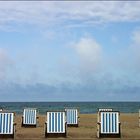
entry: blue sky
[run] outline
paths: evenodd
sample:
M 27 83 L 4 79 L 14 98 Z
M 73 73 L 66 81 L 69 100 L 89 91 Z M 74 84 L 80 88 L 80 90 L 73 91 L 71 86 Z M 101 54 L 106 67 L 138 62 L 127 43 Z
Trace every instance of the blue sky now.
M 140 1 L 128 1 L 124 2 L 120 1 L 106 1 L 102 2 L 98 1 L 76 1 L 78 2 L 70 1 L 66 2 L 62 1 L 57 2 L 45 1 L 40 2 L 38 1 L 25 2 L 11 1 L 4 2 L 0 2 L 0 97 L 0 101 L 139 101 L 140 99 L 140 18 Z

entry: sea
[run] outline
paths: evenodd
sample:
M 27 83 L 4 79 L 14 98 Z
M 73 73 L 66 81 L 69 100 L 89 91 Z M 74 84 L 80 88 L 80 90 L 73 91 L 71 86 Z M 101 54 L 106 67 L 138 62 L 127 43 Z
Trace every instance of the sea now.
M 93 114 L 97 113 L 98 109 L 101 108 L 111 108 L 116 111 L 119 111 L 123 113 L 138 113 L 138 112 L 140 108 L 140 102 L 0 102 L 0 108 L 2 108 L 9 111 L 14 112 L 17 114 L 22 114 L 24 108 L 37 108 L 39 114 L 46 114 L 47 111 L 53 111 L 58 110 L 56 111 L 64 110 L 64 108 L 78 108 L 80 113 L 83 114 Z

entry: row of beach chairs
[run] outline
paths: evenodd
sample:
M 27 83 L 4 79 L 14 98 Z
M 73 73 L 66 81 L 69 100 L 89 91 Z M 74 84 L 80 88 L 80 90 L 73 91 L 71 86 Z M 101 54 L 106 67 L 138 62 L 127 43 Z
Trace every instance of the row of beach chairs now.
M 47 114 L 45 125 L 45 137 L 66 137 L 67 135 L 67 126 L 73 126 L 78 127 L 79 123 L 79 113 L 78 109 L 66 109 L 63 111 L 48 111 Z M 97 136 L 98 138 L 103 137 L 119 137 L 121 136 L 120 127 L 119 117 L 120 113 L 118 111 L 114 111 L 111 109 L 100 109 L 98 110 L 97 131 Z M 0 111 L 0 137 L 7 137 L 14 138 L 15 132 L 15 126 L 14 119 L 15 113 L 3 111 Z M 23 112 L 22 121 L 22 127 L 37 127 L 37 119 L 38 121 L 37 113 L 37 109 L 33 108 L 25 108 Z

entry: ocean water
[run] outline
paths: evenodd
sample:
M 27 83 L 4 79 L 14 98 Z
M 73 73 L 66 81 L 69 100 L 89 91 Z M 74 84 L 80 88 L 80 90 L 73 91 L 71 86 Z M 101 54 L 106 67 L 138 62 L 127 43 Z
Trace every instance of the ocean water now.
M 0 108 L 4 108 L 3 109 L 12 111 L 16 113 L 17 114 L 22 114 L 24 108 L 26 107 L 30 107 L 37 108 L 40 114 L 46 114 L 46 111 L 59 110 L 64 110 L 65 107 L 75 107 L 79 108 L 80 113 L 83 114 L 90 114 L 97 113 L 98 108 L 113 108 L 113 110 L 119 111 L 123 113 L 138 113 L 138 111 L 140 108 L 140 102 L 0 102 Z

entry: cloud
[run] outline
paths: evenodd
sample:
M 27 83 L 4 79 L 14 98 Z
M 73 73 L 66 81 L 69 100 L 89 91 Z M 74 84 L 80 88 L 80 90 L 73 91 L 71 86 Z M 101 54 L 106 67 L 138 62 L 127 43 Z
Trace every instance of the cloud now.
M 87 37 L 83 37 L 85 38 L 82 38 L 77 42 L 74 44 L 73 43 L 73 48 L 74 48 L 78 58 L 79 58 L 80 62 L 81 68 L 87 71 L 91 71 L 89 72 L 93 71 L 93 72 L 97 70 L 100 65 L 102 57 L 102 49 L 98 42 L 95 39 Z
M 5 2 L 1 1 L 3 2 L 0 2 L 0 29 L 5 28 L 10 28 L 8 29 L 14 28 L 16 23 L 16 27 L 19 27 L 25 24 L 34 25 L 39 25 L 40 27 L 49 26 L 55 27 L 59 25 L 61 25 L 61 27 L 67 27 L 65 26 L 73 27 L 88 26 L 92 26 L 96 24 L 101 24 L 113 22 L 129 22 L 140 21 L 140 2 L 134 1 L 136 2 L 124 1 L 118 1 L 110 2 L 112 1 L 100 2 L 91 1 L 85 2 L 87 1 L 71 2 L 70 1 L 64 2 L 57 2 L 43 1 L 39 2 L 35 1 L 27 2 L 20 1 L 10 2 L 9 1 Z
M 8 75 L 6 70 L 10 70 L 10 74 L 14 74 L 14 80 L 19 73 L 19 78 L 23 79 L 23 82 L 18 82 L 21 80 L 16 80 L 12 83 L 10 80 L 5 83 L 0 83 L 0 93 L 2 97 L 1 100 L 4 101 L 10 100 L 11 101 L 15 101 L 15 96 L 17 101 L 38 100 L 58 101 L 63 101 L 67 100 L 72 101 L 80 100 L 78 101 L 101 100 L 107 101 L 110 100 L 137 100 L 139 96 L 140 89 L 139 84 L 140 84 L 139 65 L 139 59 L 137 58 L 139 53 L 139 40 L 138 36 L 140 32 L 139 30 L 135 30 L 132 34 L 132 44 L 128 47 L 121 51 L 121 55 L 111 55 L 107 56 L 103 50 L 103 46 L 92 37 L 83 37 L 77 41 L 73 42 L 71 47 L 69 47 L 67 51 L 71 50 L 73 54 L 74 59 L 65 51 L 66 54 L 63 57 L 63 63 L 58 63 L 53 67 L 56 71 L 50 71 L 45 67 L 46 59 L 44 59 L 43 55 L 46 55 L 44 48 L 42 51 L 40 48 L 34 48 L 34 51 L 31 50 L 26 53 L 26 49 L 19 51 L 23 52 L 19 54 L 21 59 L 18 59 L 18 62 L 14 63 L 14 65 L 18 65 L 16 63 L 21 62 L 18 69 L 11 70 L 11 61 L 10 57 L 8 53 L 5 49 L 0 48 L 0 63 L 3 69 L 1 79 L 5 79 L 4 76 Z M 33 66 L 32 62 L 40 64 L 41 63 L 41 69 L 43 72 L 38 69 L 40 65 Z M 42 59 L 36 59 L 39 53 L 42 55 Z M 22 65 L 24 70 L 20 69 L 21 67 Z M 48 82 L 53 79 L 52 83 Z M 63 75 L 59 75 L 61 71 Z M 27 54 L 22 56 L 20 54 Z M 137 70 L 136 75 L 134 72 Z M 33 55 L 30 55 L 32 51 Z M 31 61 L 35 59 L 37 61 Z M 43 76 L 45 80 L 42 80 Z M 39 61 L 43 59 L 44 61 Z M 51 76 L 49 77 L 45 75 Z M 76 60 L 76 62 L 73 61 Z
M 54 86 L 49 85 L 41 83 L 32 84 L 28 84 L 22 85 L 24 84 L 15 83 L 8 82 L 8 83 L 4 84 L 6 83 L 0 85 L 0 93 L 1 97 L 0 101 L 39 101 L 39 100 L 43 101 L 48 100 L 49 102 L 49 100 L 54 98 L 54 100 L 56 100 L 55 96 L 57 96 L 56 89 L 58 89 Z
M 86 37 L 82 37 L 76 41 L 70 42 L 68 44 L 67 51 L 64 51 L 66 52 L 62 54 L 55 69 L 57 70 L 56 72 L 59 77 L 56 77 L 59 82 L 63 84 L 65 82 L 72 86 L 77 86 L 77 84 L 83 84 L 81 85 L 88 84 L 85 82 L 92 81 L 94 80 L 92 79 L 97 79 L 98 76 L 102 69 L 103 57 L 103 52 L 102 47 L 93 37 L 85 36 Z
M 0 85 L 1 96 L 3 93 L 3 99 L 7 94 L 9 98 L 14 97 L 13 100 L 17 97 L 17 99 L 22 100 L 22 98 L 27 99 L 27 96 L 33 100 L 53 99 L 58 100 L 78 100 L 80 95 L 80 100 L 88 99 L 94 100 L 98 100 L 102 99 L 106 100 L 111 99 L 125 99 L 126 94 L 129 101 L 133 92 L 137 98 L 139 93 L 140 77 L 139 70 L 140 72 L 140 37 L 140 30 L 138 29 L 132 33 L 132 43 L 129 47 L 119 48 L 119 53 L 114 52 L 106 54 L 107 50 L 103 50 L 104 47 L 108 48 L 110 46 L 103 46 L 92 37 L 83 37 L 73 43 L 71 48 L 59 48 L 57 43 L 59 51 L 54 47 L 50 47 L 51 51 L 48 49 L 40 49 L 46 47 L 41 47 L 40 42 L 37 48 L 33 47 L 30 49 L 19 47 L 20 51 L 16 55 L 14 66 L 8 52 L 4 49 L 0 48 L 0 81 L 7 79 L 8 84 Z M 53 42 L 60 30 L 57 28 L 70 27 L 74 27 L 93 26 L 98 24 L 103 25 L 107 23 L 130 22 L 140 21 L 140 2 L 120 1 L 109 2 L 81 1 L 54 2 L 46 1 L 36 2 L 38 1 L 24 2 L 0 2 L 0 30 L 9 31 L 16 31 L 18 28 L 25 27 L 28 31 L 29 27 L 33 28 L 39 25 L 39 28 L 51 27 L 47 32 L 43 31 L 45 37 Z M 115 36 L 111 38 L 113 43 L 119 45 L 119 39 Z M 69 36 L 73 35 L 72 34 L 66 30 L 65 32 L 70 33 Z M 76 40 L 78 33 L 73 38 Z M 37 45 L 35 40 L 34 45 L 29 44 L 33 46 Z M 58 63 L 60 55 L 62 59 Z M 65 33 L 64 41 L 66 37 L 69 39 Z M 44 42 L 49 45 L 48 41 Z M 13 97 L 8 95 L 13 94 Z
M 74 43 L 73 47 L 78 58 L 80 63 L 80 67 L 78 67 L 80 73 L 79 78 L 81 82 L 75 86 L 76 93 L 77 93 L 84 97 L 84 96 L 88 95 L 89 98 L 94 96 L 98 97 L 96 99 L 113 100 L 131 100 L 131 99 L 136 101 L 139 96 L 140 88 L 139 83 L 140 85 L 140 73 L 139 75 L 140 67 L 140 39 L 139 41 L 140 30 L 138 29 L 132 33 L 131 40 L 132 41 L 130 45 L 119 50 L 119 53 L 115 53 L 115 52 L 111 55 L 107 55 L 103 50 L 104 45 L 103 47 L 95 40 L 96 39 L 84 37 L 86 38 L 81 38 L 78 42 Z M 129 97 L 125 98 L 126 94 Z
M 25 85 L 17 83 L 13 83 L 1 84 L 0 87 L 0 94 L 1 96 L 0 101 L 129 101 L 131 100 L 138 101 L 140 88 L 139 86 L 122 84 L 121 86 L 117 87 L 113 86 L 117 83 L 112 82 L 114 83 L 109 84 L 109 81 L 106 81 L 107 86 L 104 86 L 105 83 L 101 80 L 99 84 L 98 83 L 93 81 L 92 83 L 93 84 L 89 83 L 82 85 L 78 84 L 74 85 L 66 82 L 55 86 L 53 85 L 45 84 L 41 83 L 31 84 L 27 84 Z

